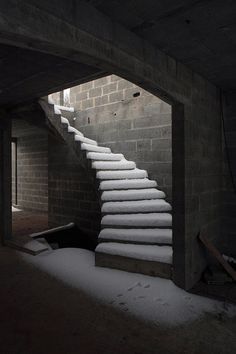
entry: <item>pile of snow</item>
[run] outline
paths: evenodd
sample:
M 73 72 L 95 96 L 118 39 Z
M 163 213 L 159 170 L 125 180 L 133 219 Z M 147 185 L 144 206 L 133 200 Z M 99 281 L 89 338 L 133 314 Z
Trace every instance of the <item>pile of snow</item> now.
M 101 230 L 99 235 L 99 239 L 106 240 L 117 240 L 121 241 L 130 242 L 151 243 L 159 243 L 172 244 L 172 229 L 157 229 L 159 228 L 147 229 L 144 228 L 140 229 L 121 229 L 105 228 Z
M 87 154 L 87 158 L 90 159 L 100 161 L 119 161 L 123 159 L 125 159 L 124 158 L 123 154 L 118 154 L 110 153 L 110 154 L 95 152 L 88 152 Z
M 106 180 L 106 179 L 110 180 L 125 179 L 144 179 L 147 177 L 147 173 L 145 170 L 141 170 L 141 169 L 136 168 L 132 170 L 130 170 L 104 171 L 98 171 L 96 175 L 98 179 L 102 179 Z
M 22 211 L 22 210 L 13 206 L 12 207 L 12 212 L 17 212 Z
M 103 203 L 102 208 L 102 212 L 105 213 L 123 213 L 125 212 L 129 213 L 133 213 L 160 212 L 169 211 L 172 209 L 170 204 L 165 201 L 166 200 L 161 199 L 158 199 L 154 200 L 149 200 L 127 201 L 123 201 L 107 202 Z
M 156 181 L 150 180 L 146 178 L 142 178 L 144 179 L 132 179 L 128 180 L 126 179 L 120 180 L 102 181 L 99 188 L 100 190 L 129 189 L 135 189 L 152 188 L 157 187 L 157 185 Z
M 132 200 L 155 199 L 164 198 L 165 198 L 165 193 L 156 189 L 152 188 L 148 189 L 141 189 L 121 190 L 117 190 L 105 191 L 103 192 L 101 197 L 102 201 L 106 201 L 127 200 L 125 201 Z
M 153 213 L 145 214 L 139 213 L 137 214 L 121 214 L 107 215 L 102 218 L 101 223 L 103 225 L 129 226 L 132 227 L 170 227 L 172 224 L 172 218 L 171 214 L 165 213 Z
M 20 253 L 20 256 L 40 269 L 48 273 L 66 284 L 83 292 L 99 301 L 121 310 L 129 313 L 139 318 L 158 324 L 173 326 L 196 320 L 207 312 L 217 316 L 220 314 L 230 317 L 236 316 L 236 306 L 231 304 L 227 304 L 217 301 L 188 293 L 174 285 L 173 281 L 164 279 L 110 269 L 95 267 L 94 263 L 94 253 L 86 250 L 68 248 L 46 252 L 36 256 Z

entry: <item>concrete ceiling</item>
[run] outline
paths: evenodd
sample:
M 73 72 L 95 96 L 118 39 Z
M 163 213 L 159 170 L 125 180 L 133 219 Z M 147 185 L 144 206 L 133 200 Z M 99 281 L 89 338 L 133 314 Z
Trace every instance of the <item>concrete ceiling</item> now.
M 76 62 L 71 61 L 55 56 L 36 51 L 29 50 L 1 44 L 0 47 L 0 105 L 3 106 L 11 105 L 12 103 L 17 104 L 38 97 L 57 91 L 69 86 L 73 86 L 93 79 L 101 76 L 102 74 L 100 70 L 91 66 Z
M 185 64 L 193 70 L 225 90 L 236 89 L 236 0 L 180 0 L 176 1 L 170 0 L 85 0 L 100 11 L 121 24 L 131 31 L 155 45 L 161 50 Z
M 70 25 L 79 24 L 83 33 L 95 31 L 95 35 L 102 36 L 109 41 L 112 27 L 107 24 L 117 23 L 154 45 L 160 50 L 173 57 L 226 91 L 236 89 L 236 1 L 230 0 L 125 0 L 72 0 L 65 2 L 61 0 L 42 1 L 32 0 L 2 0 L 0 6 L 1 27 L 0 40 L 0 105 L 4 106 L 20 103 L 38 97 L 100 77 L 105 74 L 105 67 L 101 71 L 98 59 L 90 60 L 88 66 L 86 59 L 80 57 L 80 53 L 59 44 L 63 37 L 66 43 L 71 38 Z M 59 40 L 55 37 L 55 49 L 51 41 L 52 34 L 60 33 Z M 101 15 L 100 19 L 95 26 L 97 15 L 95 8 Z M 60 19 L 67 22 L 68 28 L 61 25 Z M 23 8 L 29 13 L 27 17 L 24 12 L 20 13 Z M 37 38 L 37 46 L 34 45 L 34 38 Z

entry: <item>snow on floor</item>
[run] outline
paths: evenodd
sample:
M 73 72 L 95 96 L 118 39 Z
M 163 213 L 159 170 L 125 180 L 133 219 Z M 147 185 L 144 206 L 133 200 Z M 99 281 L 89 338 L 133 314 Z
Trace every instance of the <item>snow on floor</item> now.
M 83 249 L 66 248 L 45 252 L 36 256 L 20 253 L 24 260 L 32 264 L 72 287 L 79 289 L 95 299 L 122 311 L 127 312 L 139 318 L 157 324 L 161 324 L 169 326 L 174 326 L 195 320 L 207 313 L 217 315 L 221 314 L 230 317 L 236 316 L 236 305 L 225 303 L 188 293 L 174 285 L 172 281 L 156 277 L 152 277 L 105 268 L 95 267 L 94 253 Z

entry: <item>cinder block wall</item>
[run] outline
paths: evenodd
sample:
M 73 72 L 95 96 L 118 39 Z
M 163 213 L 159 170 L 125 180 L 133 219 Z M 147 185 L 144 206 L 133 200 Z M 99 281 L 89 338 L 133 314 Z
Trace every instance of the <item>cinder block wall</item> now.
M 48 208 L 48 134 L 42 132 L 36 128 L 28 131 L 21 131 L 21 135 L 17 137 L 17 203 L 20 208 L 38 212 L 47 212 Z
M 95 190 L 95 186 L 89 180 L 89 176 L 87 171 L 81 167 L 76 156 L 72 150 L 62 141 L 57 140 L 54 136 L 49 136 L 49 149 L 48 153 L 49 159 L 49 175 L 48 179 L 49 195 L 49 209 L 48 214 L 50 226 L 62 225 L 70 222 L 74 222 L 83 230 L 94 239 L 96 239 L 100 229 L 101 214 L 97 196 Z
M 165 103 L 155 96 L 126 80 L 114 75 L 95 80 L 70 89 L 70 104 L 76 108 L 76 119 L 74 122 L 75 127 L 82 131 L 85 136 L 96 140 L 102 145 L 110 147 L 113 152 L 123 153 L 127 159 L 135 161 L 138 168 L 145 169 L 148 171 L 150 178 L 156 180 L 160 188 L 164 190 L 167 194 L 168 199 L 171 201 L 172 191 L 172 157 L 171 134 L 171 106 Z
M 222 233 L 223 251 L 227 254 L 236 257 L 236 192 L 235 188 L 236 184 L 236 91 L 231 91 L 225 95 L 224 106 L 224 124 L 225 130 L 224 143 L 224 147 L 223 154 L 224 152 L 223 179 L 222 202 Z
M 16 186 L 16 154 L 16 144 L 12 142 L 11 146 L 12 154 L 12 204 L 16 204 Z

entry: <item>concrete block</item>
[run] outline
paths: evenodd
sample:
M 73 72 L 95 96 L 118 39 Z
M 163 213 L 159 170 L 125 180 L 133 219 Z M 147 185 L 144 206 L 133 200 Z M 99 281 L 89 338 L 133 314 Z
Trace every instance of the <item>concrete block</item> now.
M 77 101 L 75 102 L 84 100 L 88 99 L 88 91 L 82 91 L 84 92 L 77 93 L 75 96 L 75 101 Z
M 143 140 L 138 140 L 137 143 L 137 150 L 140 151 L 146 150 L 150 151 L 151 149 L 151 140 L 149 139 L 141 139 Z
M 94 106 L 94 101 L 93 99 L 90 99 L 82 101 L 82 107 L 81 105 L 82 109 L 86 109 L 90 108 Z
M 94 81 L 94 85 L 95 89 L 96 87 L 100 87 L 105 85 L 109 83 L 110 81 L 110 76 L 105 76 L 107 77 L 103 77 Z
M 102 91 L 101 87 L 96 87 L 98 88 L 94 88 L 88 91 L 89 95 L 89 98 L 97 97 L 102 95 Z
M 104 95 L 109 94 L 113 92 L 117 91 L 117 82 L 112 82 L 114 83 L 111 83 L 102 87 L 102 94 Z
M 118 102 L 123 100 L 123 91 L 119 91 L 109 94 L 109 101 L 110 103 L 114 102 Z
M 122 80 L 118 81 L 118 90 L 122 90 L 134 87 L 134 84 L 124 79 L 120 79 Z
M 94 86 L 94 82 L 92 81 L 79 85 L 81 86 L 81 91 L 87 91 L 93 88 Z
M 153 151 L 160 150 L 171 150 L 172 148 L 171 144 L 172 146 L 171 140 L 170 138 L 164 139 L 166 138 L 162 138 L 158 139 L 152 139 L 151 141 L 152 149 Z
M 108 95 L 104 95 L 100 97 L 96 97 L 95 100 L 95 107 L 100 106 L 107 104 L 108 104 Z

